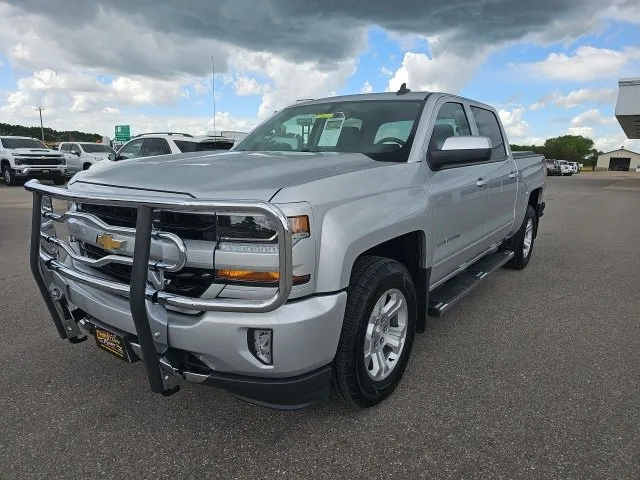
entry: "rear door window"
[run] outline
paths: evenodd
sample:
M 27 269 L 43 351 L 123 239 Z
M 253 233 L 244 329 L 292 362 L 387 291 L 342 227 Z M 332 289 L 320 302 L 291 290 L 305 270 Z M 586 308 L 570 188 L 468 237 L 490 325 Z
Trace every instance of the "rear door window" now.
M 492 111 L 474 106 L 470 106 L 477 126 L 479 135 L 488 137 L 491 139 L 493 150 L 491 161 L 498 161 L 503 159 L 506 155 L 506 150 L 504 141 L 497 117 Z

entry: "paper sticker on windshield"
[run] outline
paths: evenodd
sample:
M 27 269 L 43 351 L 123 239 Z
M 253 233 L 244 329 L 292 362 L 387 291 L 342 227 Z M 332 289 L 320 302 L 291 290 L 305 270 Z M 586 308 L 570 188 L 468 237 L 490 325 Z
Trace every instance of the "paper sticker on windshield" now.
M 318 142 L 318 147 L 331 147 L 336 146 L 342 130 L 345 119 L 343 114 L 335 119 L 337 114 L 332 117 L 326 120 L 322 133 Z

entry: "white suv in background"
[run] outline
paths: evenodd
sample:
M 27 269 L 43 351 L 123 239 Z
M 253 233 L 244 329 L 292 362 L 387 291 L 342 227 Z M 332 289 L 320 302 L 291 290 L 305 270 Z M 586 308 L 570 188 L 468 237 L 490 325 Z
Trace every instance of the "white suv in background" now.
M 121 147 L 115 155 L 115 160 L 119 160 L 170 154 L 203 151 L 228 150 L 234 145 L 235 141 L 232 139 L 220 136 L 194 136 L 184 133 L 146 133 L 135 136 L 128 142 Z
M 110 154 L 115 154 L 115 151 L 108 145 L 100 143 L 82 142 L 61 142 L 58 146 L 58 150 L 64 154 L 67 164 L 67 175 L 72 176 L 79 171 L 88 169 L 92 165 L 98 161 L 108 159 Z

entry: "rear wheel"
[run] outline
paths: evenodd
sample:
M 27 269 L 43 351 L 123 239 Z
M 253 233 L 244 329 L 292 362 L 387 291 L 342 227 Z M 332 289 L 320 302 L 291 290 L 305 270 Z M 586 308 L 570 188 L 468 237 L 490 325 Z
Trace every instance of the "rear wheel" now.
M 531 205 L 528 205 L 523 223 L 518 231 L 507 243 L 505 247 L 514 251 L 514 257 L 504 266 L 513 269 L 522 269 L 526 267 L 531 257 L 533 249 L 537 218 L 535 211 Z
M 417 307 L 415 290 L 411 276 L 403 265 L 396 261 L 381 257 L 361 257 L 356 261 L 353 270 L 342 331 L 333 367 L 332 390 L 340 398 L 353 406 L 370 407 L 379 403 L 392 394 L 402 377 L 409 358 L 415 333 Z

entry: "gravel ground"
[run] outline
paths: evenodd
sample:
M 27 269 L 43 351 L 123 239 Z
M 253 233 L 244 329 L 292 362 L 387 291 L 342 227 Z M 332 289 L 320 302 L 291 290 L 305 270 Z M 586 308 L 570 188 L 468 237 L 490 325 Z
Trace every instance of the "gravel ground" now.
M 181 392 L 167 399 L 149 392 L 141 363 L 128 366 L 97 349 L 91 340 L 75 346 L 59 340 L 28 269 L 29 195 L 20 188 L 0 187 L 0 479 L 170 478 L 487 478 L 640 479 L 640 207 L 640 181 L 624 175 L 582 174 L 569 178 L 548 178 L 547 208 L 528 268 L 519 272 L 503 270 L 491 276 L 444 318 L 431 320 L 426 332 L 417 338 L 410 364 L 397 392 L 384 404 L 366 411 L 352 411 L 333 400 L 312 409 L 286 413 L 249 405 L 211 388 L 183 383 Z

